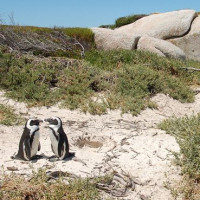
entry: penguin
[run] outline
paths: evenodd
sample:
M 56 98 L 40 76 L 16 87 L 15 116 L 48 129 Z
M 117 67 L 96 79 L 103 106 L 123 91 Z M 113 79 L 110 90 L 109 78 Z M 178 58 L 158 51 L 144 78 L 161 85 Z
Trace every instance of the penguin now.
M 70 156 L 71 155 L 69 152 L 69 145 L 67 136 L 64 131 L 63 128 L 61 119 L 58 117 L 55 117 L 46 119 L 43 120 L 49 123 L 48 126 L 50 128 L 50 132 L 51 148 L 56 157 L 62 160 Z
M 42 120 L 36 119 L 28 119 L 25 125 L 23 133 L 20 139 L 18 152 L 16 156 L 12 158 L 19 159 L 21 159 L 27 161 L 38 158 L 37 157 L 36 155 L 38 150 L 39 152 L 41 147 L 39 140 L 40 136 L 39 131 L 39 125 Z M 38 157 L 39 159 L 39 156 Z

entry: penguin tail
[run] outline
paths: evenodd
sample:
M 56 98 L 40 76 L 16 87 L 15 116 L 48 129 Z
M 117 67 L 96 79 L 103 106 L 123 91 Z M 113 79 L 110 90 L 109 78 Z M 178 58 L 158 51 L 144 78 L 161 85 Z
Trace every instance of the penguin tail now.
M 69 159 L 73 158 L 75 156 L 75 152 L 69 152 L 67 157 L 65 158 Z
M 68 158 L 69 157 L 74 157 L 75 156 L 75 152 L 69 152 Z
M 18 154 L 15 153 L 9 158 L 13 159 L 22 160 L 18 155 Z
M 17 160 L 21 160 L 28 161 L 26 159 L 18 155 L 20 154 L 16 153 L 18 154 L 14 153 L 10 158 L 14 160 L 14 159 Z

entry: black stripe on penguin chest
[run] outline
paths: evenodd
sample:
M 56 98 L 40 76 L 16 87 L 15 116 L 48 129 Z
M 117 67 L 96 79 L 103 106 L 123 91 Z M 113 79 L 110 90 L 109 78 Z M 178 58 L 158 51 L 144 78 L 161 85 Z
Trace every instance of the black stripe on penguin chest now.
M 56 150 L 53 149 L 54 148 L 56 147 L 52 145 L 52 151 L 55 153 L 57 151 L 59 157 L 62 157 L 63 155 L 66 156 L 63 154 L 66 154 L 68 150 L 67 151 L 68 147 L 68 142 L 65 134 L 62 129 L 58 129 L 57 134 L 56 133 L 54 129 L 53 128 L 49 128 L 52 130 L 52 133 L 57 142 L 57 146 L 58 145 Z
M 36 132 L 40 130 L 38 129 L 37 129 L 31 134 L 30 141 L 30 147 L 32 147 L 33 142 L 35 135 Z
M 51 129 L 53 134 L 57 141 L 59 141 L 59 136 L 56 134 L 54 129 L 53 128 L 49 128 Z

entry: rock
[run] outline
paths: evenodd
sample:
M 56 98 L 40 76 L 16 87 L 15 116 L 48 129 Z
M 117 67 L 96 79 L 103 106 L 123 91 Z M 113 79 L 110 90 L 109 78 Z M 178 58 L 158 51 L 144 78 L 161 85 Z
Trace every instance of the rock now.
M 140 198 L 142 200 L 150 200 L 150 197 L 146 196 L 142 194 L 141 193 Z
M 142 18 L 131 24 L 126 25 L 118 28 L 114 30 L 103 28 L 94 28 L 90 29 L 95 33 L 95 42 L 98 49 L 110 50 L 111 49 L 126 49 L 130 50 L 135 49 L 150 51 L 157 54 L 157 55 L 176 58 L 181 59 L 189 58 L 190 59 L 200 60 L 200 48 L 198 48 L 200 45 L 200 20 L 197 13 L 193 10 L 179 10 L 181 11 L 176 11 L 158 14 L 153 14 Z
M 18 171 L 20 170 L 16 167 L 12 166 L 13 167 L 7 167 L 7 170 L 12 171 Z
M 113 49 L 126 49 L 131 50 L 136 48 L 137 43 L 139 39 L 139 36 L 125 32 L 127 31 L 120 33 L 114 31 L 114 30 L 102 28 L 92 28 L 92 30 L 95 34 L 95 42 L 98 49 L 110 50 Z
M 144 17 L 134 23 L 126 25 L 114 30 L 116 33 L 120 34 L 124 32 L 128 32 L 130 34 L 141 36 L 146 35 L 157 38 L 164 39 L 181 36 L 185 34 L 189 31 L 191 24 L 195 17 L 197 17 L 197 13 L 193 10 L 179 10 L 181 11 L 176 11 L 163 13 L 159 14 L 153 14 L 146 17 Z
M 138 50 L 149 51 L 155 53 L 160 56 L 169 57 L 173 57 L 179 59 L 185 59 L 185 53 L 179 48 L 171 43 L 167 41 L 151 37 L 147 36 L 142 36 L 144 37 L 141 37 L 138 43 L 137 48 Z
M 196 18 L 195 18 L 191 26 L 191 29 L 189 33 L 183 37 L 179 38 L 177 38 L 169 40 L 170 42 L 174 44 L 180 48 L 185 52 L 187 59 L 191 59 L 198 60 L 200 61 L 200 26 L 200 16 Z

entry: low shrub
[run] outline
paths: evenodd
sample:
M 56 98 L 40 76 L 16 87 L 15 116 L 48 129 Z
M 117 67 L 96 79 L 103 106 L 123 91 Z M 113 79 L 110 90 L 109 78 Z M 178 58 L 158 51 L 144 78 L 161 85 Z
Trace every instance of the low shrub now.
M 39 172 L 33 172 L 30 179 L 26 179 L 22 176 L 16 174 L 6 175 L 0 180 L 1 187 L 0 188 L 0 199 L 18 199 L 22 200 L 26 199 L 45 200 L 67 199 L 72 200 L 91 200 L 100 199 L 100 193 L 96 187 L 96 183 L 109 183 L 111 179 L 112 175 L 108 175 L 103 177 L 90 178 L 80 179 L 82 178 L 71 179 L 67 176 L 71 175 L 66 172 L 61 172 L 61 175 L 56 178 L 54 178 L 48 175 L 45 170 L 39 169 Z
M 47 57 L 52 56 L 57 57 L 80 58 L 83 53 L 83 48 L 85 52 L 90 49 L 95 48 L 94 38 L 94 34 L 90 29 L 86 28 L 49 28 L 26 26 L 10 26 L 0 25 L 0 33 L 5 39 L 0 41 L 0 45 L 3 45 L 18 51 L 25 52 L 30 52 L 37 56 L 39 55 Z
M 148 15 L 140 14 L 136 14 L 138 15 L 132 15 L 124 17 L 122 17 L 118 18 L 115 22 L 115 26 L 118 27 L 120 27 L 128 24 L 133 23 L 138 20 Z
M 26 101 L 30 106 L 39 105 L 52 105 L 58 102 L 62 102 L 62 105 L 72 109 L 80 108 L 84 112 L 89 112 L 93 114 L 102 114 L 107 112 L 107 109 L 120 109 L 124 112 L 131 112 L 134 116 L 147 107 L 155 108 L 155 104 L 150 101 L 151 96 L 161 92 L 167 94 L 176 99 L 182 102 L 192 102 L 194 99 L 194 94 L 188 86 L 192 83 L 198 83 L 199 79 L 199 75 L 191 74 L 179 69 L 179 65 L 186 65 L 181 61 L 177 61 L 159 57 L 153 54 L 145 53 L 134 51 L 120 50 L 104 52 L 95 50 L 87 53 L 85 60 L 77 61 L 72 64 L 68 65 L 64 58 L 62 62 L 53 58 L 48 58 L 48 61 L 34 62 L 35 56 L 29 58 L 22 56 L 19 58 L 12 54 L 6 53 L 2 50 L 0 61 L 0 70 L 2 75 L 0 81 L 0 87 L 7 90 L 7 95 L 20 101 Z M 99 98 L 99 96 L 103 99 L 102 103 L 92 101 L 93 97 Z
M 164 130 L 169 134 L 174 135 L 180 147 L 180 153 L 174 153 L 174 154 L 176 158 L 177 164 L 181 166 L 184 180 L 176 190 L 180 190 L 179 193 L 184 194 L 185 198 L 186 199 L 190 200 L 191 199 L 198 200 L 200 196 L 200 153 L 199 155 L 200 149 L 199 143 L 200 139 L 200 114 L 196 115 L 198 116 L 193 116 L 189 117 L 187 116 L 180 118 L 176 118 L 164 120 L 158 127 Z
M 183 102 L 193 102 L 194 98 L 193 92 L 181 82 L 178 78 L 174 78 L 161 72 L 149 68 L 145 68 L 139 65 L 127 65 L 117 72 L 117 76 L 116 85 L 114 88 L 115 94 L 120 97 L 122 97 L 118 103 L 124 112 L 131 111 L 133 115 L 139 114 L 141 110 L 146 109 L 144 108 L 149 107 L 149 102 L 151 106 L 152 105 L 149 100 L 151 96 L 161 92 L 170 95 L 170 96 Z
M 118 28 L 120 27 L 128 24 L 133 23 L 138 20 L 146 16 L 147 16 L 149 15 L 141 14 L 135 14 L 137 15 L 124 16 L 126 17 L 121 17 L 115 20 L 115 24 L 107 25 L 102 25 L 99 27 L 104 28 L 108 28 L 113 29 Z
M 112 50 L 108 51 L 98 50 L 94 50 L 86 53 L 86 57 L 85 59 L 93 65 L 97 66 L 99 68 L 109 71 L 122 68 L 127 64 L 132 65 L 139 65 L 146 69 L 146 68 L 150 68 L 157 71 L 162 71 L 170 75 L 175 77 L 179 77 L 183 82 L 186 82 L 191 85 L 192 84 L 200 84 L 200 75 L 197 73 L 189 73 L 181 67 L 185 67 L 192 66 L 199 69 L 200 65 L 198 61 L 195 61 L 191 60 L 185 61 L 174 59 L 161 57 L 149 52 L 124 50 Z
M 3 105 L 4 104 L 0 104 L 0 124 L 2 124 L 8 126 L 17 125 L 22 123 L 23 121 L 24 123 L 24 119 L 20 116 L 14 113 L 13 109 L 11 107 Z

